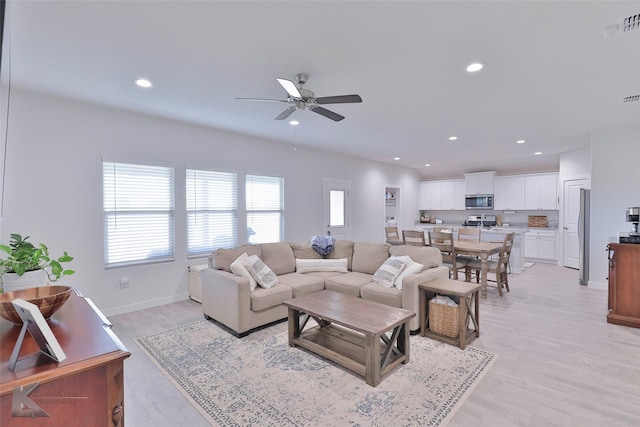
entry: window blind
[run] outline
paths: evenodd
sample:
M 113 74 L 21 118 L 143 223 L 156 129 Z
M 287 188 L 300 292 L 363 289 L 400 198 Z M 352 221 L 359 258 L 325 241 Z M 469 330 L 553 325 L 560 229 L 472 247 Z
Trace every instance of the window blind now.
M 153 166 L 108 162 L 103 162 L 103 199 L 105 267 L 109 268 L 150 262 L 169 261 L 174 260 L 174 170 L 170 167 Z
M 231 248 L 237 246 L 238 235 L 237 228 L 237 174 L 211 171 L 193 170 L 187 169 L 186 174 L 187 231 L 187 240 L 188 256 L 194 256 L 206 254 L 217 248 Z
M 246 175 L 246 195 L 247 227 L 248 241 L 251 243 L 258 243 L 279 242 L 283 240 L 284 236 L 284 179 L 276 177 L 257 176 L 253 175 Z

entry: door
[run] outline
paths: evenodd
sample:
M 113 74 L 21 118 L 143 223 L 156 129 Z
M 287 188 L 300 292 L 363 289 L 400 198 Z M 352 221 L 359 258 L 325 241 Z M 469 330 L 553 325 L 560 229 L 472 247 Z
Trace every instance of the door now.
M 564 180 L 563 207 L 563 265 L 570 268 L 579 269 L 580 255 L 580 249 L 578 231 L 578 220 L 580 212 L 580 188 L 588 188 L 588 179 Z
M 324 205 L 323 212 L 324 230 L 325 234 L 329 234 L 337 239 L 350 239 L 350 182 L 345 180 L 324 178 L 324 197 L 323 195 Z

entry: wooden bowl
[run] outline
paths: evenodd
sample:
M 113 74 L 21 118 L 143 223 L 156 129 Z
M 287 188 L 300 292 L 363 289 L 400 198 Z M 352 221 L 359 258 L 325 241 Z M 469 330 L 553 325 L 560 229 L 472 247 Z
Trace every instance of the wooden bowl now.
M 24 289 L 0 294 L 0 316 L 12 322 L 16 326 L 22 326 L 22 320 L 16 311 L 11 301 L 19 298 L 27 301 L 37 306 L 45 319 L 49 319 L 53 314 L 65 304 L 71 294 L 72 288 L 68 286 L 44 286 Z

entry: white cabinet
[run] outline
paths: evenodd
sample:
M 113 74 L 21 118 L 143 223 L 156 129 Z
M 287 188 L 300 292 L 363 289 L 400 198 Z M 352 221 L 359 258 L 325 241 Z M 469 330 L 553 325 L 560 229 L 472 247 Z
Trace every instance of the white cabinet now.
M 453 180 L 451 181 L 442 181 L 441 183 L 442 199 L 441 206 L 443 210 L 465 210 L 465 181 L 463 180 Z
M 442 185 L 440 181 L 427 182 L 421 182 L 419 185 L 420 190 L 419 199 L 419 210 L 442 210 Z
M 525 209 L 525 178 L 522 176 L 516 176 L 514 177 L 496 177 L 494 181 L 494 210 L 508 210 Z
M 419 210 L 464 210 L 464 199 L 465 191 L 464 180 L 452 180 L 450 181 L 427 181 L 419 183 Z
M 556 231 L 552 230 L 533 230 L 525 234 L 525 243 L 524 254 L 525 258 L 531 258 L 543 260 L 550 260 L 555 261 L 557 260 L 556 251 Z
M 479 194 L 494 194 L 494 177 L 496 173 L 494 170 L 489 172 L 485 172 L 464 174 L 465 178 L 465 193 L 470 195 Z
M 558 174 L 555 173 L 551 174 L 529 175 L 524 177 L 524 189 L 525 201 L 524 209 L 529 210 L 554 210 L 558 209 L 558 201 L 557 188 Z

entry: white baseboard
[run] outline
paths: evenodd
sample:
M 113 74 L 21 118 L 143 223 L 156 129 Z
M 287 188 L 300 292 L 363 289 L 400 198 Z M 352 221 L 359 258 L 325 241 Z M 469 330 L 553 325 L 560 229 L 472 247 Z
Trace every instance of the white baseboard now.
M 138 303 L 121 306 L 103 310 L 104 316 L 112 316 L 158 306 L 189 299 L 188 293 L 187 292 L 175 295 L 168 297 L 151 300 L 146 301 Z
M 593 281 L 589 280 L 591 281 L 588 281 L 588 288 L 602 290 L 608 290 L 608 283 L 597 282 Z

